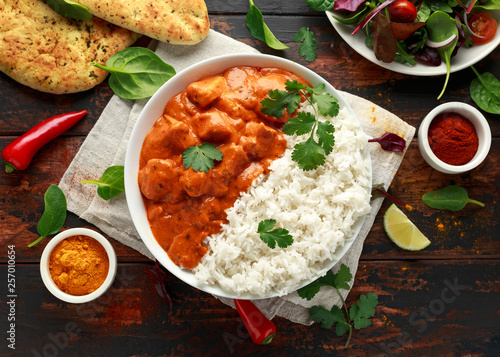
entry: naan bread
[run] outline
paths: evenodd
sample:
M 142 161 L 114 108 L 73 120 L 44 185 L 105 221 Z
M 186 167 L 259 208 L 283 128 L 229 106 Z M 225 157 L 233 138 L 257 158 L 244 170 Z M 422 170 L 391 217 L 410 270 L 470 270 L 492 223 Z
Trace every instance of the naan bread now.
M 204 0 L 73 0 L 88 8 L 92 14 L 116 25 L 161 41 L 173 44 L 196 44 L 207 36 L 209 29 L 209 21 L 207 8 Z
M 95 61 L 104 65 L 109 57 L 119 51 L 128 47 L 138 39 L 140 35 L 125 29 L 116 26 L 95 17 L 88 21 L 71 20 L 58 14 L 41 0 L 0 0 L 0 70 L 15 80 L 34 89 L 45 92 L 58 94 L 79 92 L 87 90 L 102 82 L 109 73 L 94 67 L 89 63 Z

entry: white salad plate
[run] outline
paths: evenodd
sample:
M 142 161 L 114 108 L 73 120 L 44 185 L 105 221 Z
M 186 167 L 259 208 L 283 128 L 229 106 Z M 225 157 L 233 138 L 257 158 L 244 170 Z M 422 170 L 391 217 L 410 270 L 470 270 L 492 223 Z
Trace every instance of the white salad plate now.
M 359 54 L 371 62 L 389 70 L 400 73 L 405 74 L 423 76 L 437 76 L 446 74 L 446 65 L 443 61 L 440 66 L 430 66 L 418 63 L 414 66 L 397 62 L 387 63 L 381 61 L 376 58 L 372 49 L 365 45 L 365 29 L 358 30 L 356 34 L 351 35 L 356 26 L 342 24 L 335 19 L 334 15 L 338 17 L 341 16 L 331 11 L 326 11 L 326 15 L 337 32 L 348 45 Z M 456 56 L 451 59 L 451 73 L 456 72 L 475 64 L 484 58 L 494 50 L 500 43 L 500 10 L 489 10 L 499 25 L 498 29 L 493 40 L 488 43 L 481 45 L 476 45 L 470 48 L 460 48 Z

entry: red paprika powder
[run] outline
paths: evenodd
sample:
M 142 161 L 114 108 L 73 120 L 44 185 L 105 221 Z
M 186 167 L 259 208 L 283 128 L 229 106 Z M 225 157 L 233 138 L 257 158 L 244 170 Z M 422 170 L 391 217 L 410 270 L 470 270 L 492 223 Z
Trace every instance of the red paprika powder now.
M 478 137 L 474 126 L 469 120 L 460 114 L 451 112 L 439 114 L 431 123 L 428 132 L 428 138 L 430 146 L 434 154 L 442 161 L 448 164 L 457 166 L 467 164 L 475 155 L 478 148 Z

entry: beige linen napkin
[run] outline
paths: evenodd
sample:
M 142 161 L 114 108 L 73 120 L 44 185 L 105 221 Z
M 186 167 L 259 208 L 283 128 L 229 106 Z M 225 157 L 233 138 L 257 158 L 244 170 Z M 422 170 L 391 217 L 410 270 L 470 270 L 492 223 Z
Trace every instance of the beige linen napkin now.
M 126 100 L 113 96 L 59 183 L 67 198 L 69 210 L 97 227 L 111 237 L 152 259 L 155 259 L 138 236 L 131 219 L 124 194 L 107 201 L 101 199 L 96 193 L 96 185 L 81 185 L 80 181 L 86 179 L 98 179 L 108 166 L 123 165 L 129 136 L 139 114 L 146 103 L 147 99 L 135 101 Z M 184 46 L 153 42 L 151 47 L 161 58 L 174 67 L 177 72 L 199 61 L 222 54 L 241 53 L 258 53 L 255 49 L 212 30 L 206 39 L 195 46 Z M 396 116 L 366 100 L 347 93 L 341 92 L 358 117 L 365 132 L 370 136 L 377 137 L 388 131 L 394 132 L 404 138 L 409 145 L 416 130 Z M 272 318 L 277 315 L 302 324 L 312 324 L 307 308 L 314 305 L 321 305 L 329 309 L 335 304 L 340 305 L 340 299 L 333 291 L 326 288 L 321 290 L 312 301 L 301 299 L 295 292 L 283 297 L 260 300 L 255 302 L 267 317 Z M 370 143 L 370 149 L 373 172 L 373 183 L 381 183 L 388 188 L 405 154 L 382 151 L 378 143 Z M 382 203 L 382 199 L 376 199 L 371 202 L 372 209 L 366 218 L 360 233 L 347 253 L 333 269 L 335 273 L 342 262 L 350 267 L 351 274 L 355 276 L 364 241 Z M 226 304 L 234 306 L 231 299 L 220 299 Z M 349 292 L 343 290 L 344 299 Z

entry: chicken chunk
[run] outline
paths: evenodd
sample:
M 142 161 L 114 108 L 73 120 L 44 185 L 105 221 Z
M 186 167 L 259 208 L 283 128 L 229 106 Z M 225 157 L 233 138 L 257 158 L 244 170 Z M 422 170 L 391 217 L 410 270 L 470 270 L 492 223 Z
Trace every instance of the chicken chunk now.
M 219 97 L 226 89 L 226 82 L 224 78 L 225 77 L 217 76 L 215 77 L 211 77 L 192 83 L 188 86 L 187 91 L 188 96 L 191 101 L 198 104 L 202 108 L 206 107 Z
M 261 158 L 269 154 L 268 150 L 269 151 L 272 147 L 274 141 L 278 133 L 275 129 L 269 127 L 262 123 L 253 123 L 253 122 L 246 125 L 245 136 L 241 136 L 240 143 L 249 157 L 254 158 Z
M 197 128 L 198 135 L 203 141 L 215 143 L 222 143 L 228 141 L 236 130 L 229 117 L 224 113 L 214 109 L 197 116 L 193 119 Z
M 149 199 L 158 201 L 161 200 L 171 203 L 179 202 L 183 197 L 183 192 L 178 183 L 179 179 L 179 170 L 172 160 L 152 159 L 148 161 L 146 166 L 139 171 L 138 178 L 139 187 L 144 196 Z
M 207 173 L 200 171 L 195 171 L 191 168 L 187 169 L 189 170 L 184 170 L 181 174 L 179 179 L 179 183 L 188 195 L 192 197 L 198 197 L 205 194 L 207 192 L 209 184 L 209 176 Z
M 182 153 L 186 149 L 191 146 L 199 144 L 199 141 L 192 131 L 190 127 L 185 123 L 180 121 L 176 121 L 165 129 L 165 139 L 168 144 L 178 153 Z

